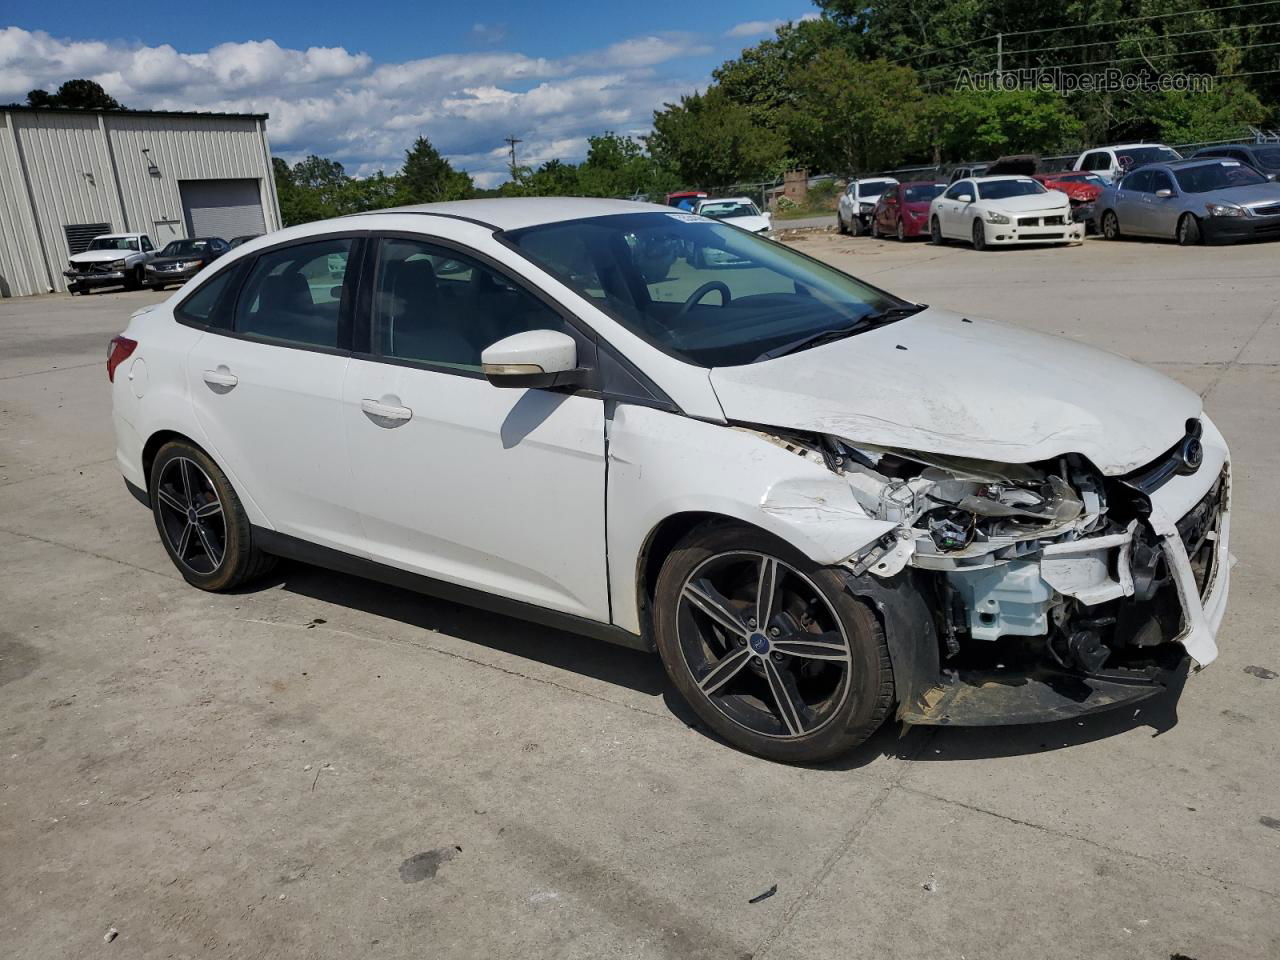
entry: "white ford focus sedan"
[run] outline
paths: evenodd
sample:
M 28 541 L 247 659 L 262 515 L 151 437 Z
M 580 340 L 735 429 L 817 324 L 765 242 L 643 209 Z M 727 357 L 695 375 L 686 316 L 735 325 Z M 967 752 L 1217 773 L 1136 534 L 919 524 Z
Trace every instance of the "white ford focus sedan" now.
M 119 464 L 132 493 L 151 508 L 163 545 L 188 583 L 210 591 L 237 587 L 285 556 L 658 653 L 676 687 L 702 719 L 731 744 L 774 759 L 799 762 L 831 757 L 862 741 L 890 715 L 912 724 L 1010 724 L 1075 716 L 1179 689 L 1188 669 L 1210 663 L 1227 597 L 1230 478 L 1227 447 L 1194 392 L 1123 358 L 1067 341 L 904 301 L 784 246 L 700 216 L 627 201 L 542 198 L 468 201 L 377 212 L 288 229 L 241 245 L 165 302 L 136 313 L 108 356 Z

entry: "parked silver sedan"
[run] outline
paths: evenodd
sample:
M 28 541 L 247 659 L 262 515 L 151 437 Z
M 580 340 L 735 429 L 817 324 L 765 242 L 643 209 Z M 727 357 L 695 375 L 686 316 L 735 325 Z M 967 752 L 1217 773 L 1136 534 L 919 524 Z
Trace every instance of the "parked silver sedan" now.
M 1097 201 L 1101 233 L 1109 240 L 1126 236 L 1148 236 L 1175 239 L 1184 246 L 1209 241 L 1280 237 L 1280 183 L 1272 182 L 1251 167 L 1234 159 L 1194 158 L 1144 166 L 1126 175 L 1119 183 L 1106 188 Z

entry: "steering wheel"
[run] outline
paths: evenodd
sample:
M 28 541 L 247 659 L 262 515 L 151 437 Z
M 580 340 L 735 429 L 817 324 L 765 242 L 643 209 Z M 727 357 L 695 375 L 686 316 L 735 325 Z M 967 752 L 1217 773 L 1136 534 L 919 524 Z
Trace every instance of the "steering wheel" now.
M 721 281 L 713 280 L 703 284 L 693 291 L 672 319 L 677 320 L 681 318 L 708 293 L 717 289 L 722 295 L 722 307 L 731 303 L 732 295 L 726 284 Z

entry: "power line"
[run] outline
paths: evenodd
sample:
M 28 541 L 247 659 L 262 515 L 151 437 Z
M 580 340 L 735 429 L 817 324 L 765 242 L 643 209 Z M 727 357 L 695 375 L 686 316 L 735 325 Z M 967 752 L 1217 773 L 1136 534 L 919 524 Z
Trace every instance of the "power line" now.
M 1150 37 L 1115 37 L 1105 40 L 1018 50 L 1006 50 L 1007 53 L 1017 55 L 1079 48 L 1099 45 L 1116 44 L 1126 42 L 1154 41 L 1244 29 L 1256 29 L 1271 26 L 1280 25 L 1280 20 L 1258 24 L 1236 25 L 1173 33 L 1160 34 Z M 1269 2 L 1280 2 L 1280 0 L 1269 0 Z
M 1043 68 L 1060 69 L 1066 69 L 1074 67 L 1101 66 L 1118 63 L 1145 61 L 1175 57 L 1185 57 L 1206 53 L 1216 53 L 1224 51 L 1221 47 L 1194 50 L 1134 57 L 1115 58 L 1066 64 L 1045 64 Z M 1231 50 L 1241 50 L 1262 47 L 1280 46 L 1280 41 L 1232 46 Z M 1039 69 L 1038 66 L 1024 69 Z
M 1250 0 L 1252 2 L 1211 7 L 1162 14 L 1131 17 L 1086 24 L 1079 24 L 1022 31 L 1012 31 L 987 35 L 967 41 L 932 48 L 889 61 L 890 64 L 897 64 L 926 57 L 944 51 L 971 46 L 993 40 L 1000 36 L 1006 38 L 1047 33 L 1066 33 L 1125 23 L 1146 22 L 1196 14 L 1215 14 L 1229 11 L 1278 4 L 1280 0 Z M 1267 24 L 1243 24 L 1219 29 L 1243 29 L 1271 25 Z M 1064 46 L 1059 48 L 1038 48 L 1043 49 L 1065 49 L 1071 46 L 1087 46 L 1115 42 L 1114 40 Z M 1191 34 L 1173 34 L 1168 36 L 1178 36 Z M 1037 52 L 1033 50 L 1009 52 Z

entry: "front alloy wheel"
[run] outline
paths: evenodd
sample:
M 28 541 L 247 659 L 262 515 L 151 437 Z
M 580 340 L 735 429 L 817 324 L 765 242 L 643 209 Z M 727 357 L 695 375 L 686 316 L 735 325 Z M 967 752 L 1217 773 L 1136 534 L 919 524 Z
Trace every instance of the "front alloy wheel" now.
M 1101 223 L 1101 228 L 1104 238 L 1108 240 L 1116 240 L 1121 237 L 1121 233 L 1118 218 L 1114 211 L 1107 210 L 1103 215 Z
M 1177 227 L 1176 238 L 1179 245 L 1188 246 L 1197 245 L 1201 242 L 1202 234 L 1199 222 L 1193 214 L 1187 213 L 1180 218 Z
M 934 245 L 942 245 L 945 241 L 942 234 L 939 219 L 936 215 L 931 218 L 930 231 L 930 243 Z
M 903 220 L 899 218 L 896 225 L 896 237 L 899 242 L 904 242 L 906 238 Z
M 975 218 L 973 222 L 972 235 L 972 244 L 974 249 L 978 251 L 984 251 L 987 245 L 986 240 L 985 227 L 980 218 Z
M 765 534 L 745 528 L 723 527 L 696 531 L 669 557 L 660 577 L 657 595 L 658 646 L 669 675 L 698 715 L 733 745 L 773 759 L 795 762 L 825 759 L 850 749 L 879 727 L 892 700 L 892 677 L 882 631 L 867 607 L 849 595 L 838 572 L 816 566 Z

